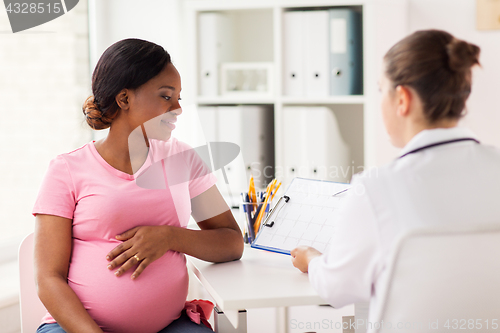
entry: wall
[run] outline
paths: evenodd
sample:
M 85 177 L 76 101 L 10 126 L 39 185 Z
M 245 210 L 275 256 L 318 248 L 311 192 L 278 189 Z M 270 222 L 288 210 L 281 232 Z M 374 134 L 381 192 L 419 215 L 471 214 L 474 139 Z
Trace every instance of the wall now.
M 58 154 L 72 150 L 90 140 L 90 133 L 83 121 L 81 105 L 89 93 L 88 60 L 87 0 L 82 0 L 73 10 L 54 20 L 26 31 L 12 34 L 6 11 L 0 8 L 0 178 L 0 243 L 17 242 L 34 228 L 34 221 L 31 212 L 41 181 L 51 159 Z

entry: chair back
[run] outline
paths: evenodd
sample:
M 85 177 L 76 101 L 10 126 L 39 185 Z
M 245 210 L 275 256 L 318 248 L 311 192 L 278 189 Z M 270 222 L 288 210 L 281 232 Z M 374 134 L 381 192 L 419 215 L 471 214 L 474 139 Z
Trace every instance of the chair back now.
M 452 331 L 460 329 L 468 331 L 487 331 L 495 327 L 500 329 L 500 225 L 462 229 L 460 230 L 443 229 L 423 230 L 410 232 L 401 238 L 396 247 L 389 265 L 387 282 L 381 293 L 381 301 L 374 318 L 373 331 L 378 332 L 408 331 L 415 332 L 435 332 Z
M 46 309 L 38 297 L 35 284 L 34 275 L 33 253 L 34 249 L 34 234 L 32 233 L 24 238 L 19 248 L 19 256 L 18 260 L 19 264 L 20 280 L 20 303 L 21 329 L 23 333 L 34 333 L 41 323 L 41 319 L 46 314 Z

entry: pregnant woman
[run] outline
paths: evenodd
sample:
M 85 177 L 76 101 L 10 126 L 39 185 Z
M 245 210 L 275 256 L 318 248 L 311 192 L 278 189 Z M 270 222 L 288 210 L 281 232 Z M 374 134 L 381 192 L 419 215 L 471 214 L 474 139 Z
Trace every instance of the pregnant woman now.
M 182 111 L 180 105 L 181 79 L 167 52 L 160 45 L 137 39 L 126 39 L 113 44 L 101 56 L 92 76 L 92 96 L 85 101 L 83 109 L 88 124 L 95 130 L 109 128 L 107 137 L 56 157 L 50 164 L 33 210 L 36 217 L 35 238 L 35 275 L 39 296 L 48 311 L 42 320 L 38 332 L 129 332 L 140 333 L 173 332 L 205 332 L 209 329 L 188 319 L 184 309 L 188 288 L 188 277 L 184 253 L 213 263 L 240 259 L 243 249 L 241 231 L 215 185 L 216 180 L 200 157 L 187 145 L 170 136 Z M 191 214 L 201 230 L 186 229 Z

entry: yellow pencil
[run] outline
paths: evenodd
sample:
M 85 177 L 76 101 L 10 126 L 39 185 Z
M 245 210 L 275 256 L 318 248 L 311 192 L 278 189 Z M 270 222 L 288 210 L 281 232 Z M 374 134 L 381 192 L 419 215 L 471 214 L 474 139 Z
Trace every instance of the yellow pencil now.
M 254 183 L 253 174 L 250 178 L 249 185 L 249 191 L 248 193 L 250 202 L 256 202 L 256 198 L 255 187 Z
M 271 203 L 278 190 L 281 185 L 281 181 L 276 188 L 274 192 L 271 197 Z
M 266 197 L 262 207 L 259 213 L 255 222 L 254 227 L 255 234 L 257 234 L 260 228 L 261 221 L 263 217 L 264 216 L 268 201 L 271 195 L 270 195 L 274 186 L 276 183 L 276 179 L 274 179 L 268 186 L 266 192 Z

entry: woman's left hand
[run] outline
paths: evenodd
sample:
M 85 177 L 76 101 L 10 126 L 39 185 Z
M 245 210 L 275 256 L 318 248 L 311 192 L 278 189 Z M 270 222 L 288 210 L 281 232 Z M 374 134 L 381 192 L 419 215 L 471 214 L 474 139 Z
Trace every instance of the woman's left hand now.
M 291 251 L 292 262 L 294 266 L 304 273 L 308 272 L 308 268 L 310 261 L 319 255 L 323 254 L 314 248 L 306 246 L 299 246 Z
M 131 229 L 115 237 L 124 242 L 122 243 L 109 252 L 106 258 L 109 262 L 108 269 L 112 270 L 119 266 L 114 275 L 119 276 L 134 266 L 139 265 L 130 277 L 133 279 L 137 278 L 149 264 L 163 256 L 169 249 L 168 243 L 169 230 L 170 226 L 139 226 Z

